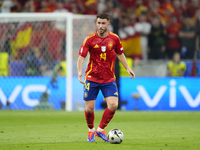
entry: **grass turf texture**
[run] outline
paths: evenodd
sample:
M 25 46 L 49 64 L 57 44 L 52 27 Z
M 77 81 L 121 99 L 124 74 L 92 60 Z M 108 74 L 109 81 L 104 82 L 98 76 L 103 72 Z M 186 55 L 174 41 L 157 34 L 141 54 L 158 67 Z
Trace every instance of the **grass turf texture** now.
M 92 149 L 99 150 L 109 149 L 120 150 L 189 150 L 200 150 L 200 112 L 151 112 L 117 111 L 114 118 L 106 128 L 107 132 L 114 128 L 119 128 L 124 134 L 124 141 L 120 144 L 112 144 L 103 142 L 102 140 L 96 137 L 96 143 L 90 143 L 86 142 L 88 129 L 87 129 L 84 112 L 47 111 L 0 111 L 0 150 L 67 150 L 88 150 Z M 97 127 L 101 118 L 103 111 L 95 111 L 95 127 Z

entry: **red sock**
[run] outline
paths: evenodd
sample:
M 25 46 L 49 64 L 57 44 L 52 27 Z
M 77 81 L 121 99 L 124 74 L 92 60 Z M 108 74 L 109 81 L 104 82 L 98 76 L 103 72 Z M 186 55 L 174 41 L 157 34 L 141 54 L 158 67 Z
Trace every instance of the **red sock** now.
M 113 117 L 115 113 L 115 110 L 114 112 L 109 110 L 110 109 L 106 108 L 103 114 L 102 119 L 99 126 L 101 129 L 104 129 Z
M 87 124 L 87 125 L 91 130 L 94 126 L 94 112 L 90 113 L 90 114 L 86 112 L 86 109 L 85 112 L 85 116 Z

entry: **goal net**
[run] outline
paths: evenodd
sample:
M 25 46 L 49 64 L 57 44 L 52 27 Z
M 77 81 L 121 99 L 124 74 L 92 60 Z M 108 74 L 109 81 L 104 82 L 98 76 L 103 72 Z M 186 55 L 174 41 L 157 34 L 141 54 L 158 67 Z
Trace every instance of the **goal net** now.
M 66 109 L 67 111 L 78 110 L 83 110 L 82 89 L 76 84 L 81 84 L 78 82 L 76 65 L 78 57 L 78 51 L 85 37 L 95 31 L 95 17 L 91 15 L 78 15 L 70 13 L 19 13 L 9 14 L 0 14 L 0 95 L 1 108 L 22 109 L 34 109 L 42 101 L 48 100 L 52 105 L 53 103 L 55 109 Z M 86 64 L 84 64 L 84 69 L 85 71 Z

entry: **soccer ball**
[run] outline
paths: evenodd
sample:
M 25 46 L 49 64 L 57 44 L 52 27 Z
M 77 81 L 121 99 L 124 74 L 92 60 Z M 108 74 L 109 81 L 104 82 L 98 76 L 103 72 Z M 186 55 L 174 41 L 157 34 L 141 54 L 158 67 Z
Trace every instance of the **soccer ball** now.
M 124 136 L 121 130 L 117 129 L 111 129 L 113 130 L 109 131 L 108 136 L 108 141 L 112 144 L 120 144 L 123 140 Z

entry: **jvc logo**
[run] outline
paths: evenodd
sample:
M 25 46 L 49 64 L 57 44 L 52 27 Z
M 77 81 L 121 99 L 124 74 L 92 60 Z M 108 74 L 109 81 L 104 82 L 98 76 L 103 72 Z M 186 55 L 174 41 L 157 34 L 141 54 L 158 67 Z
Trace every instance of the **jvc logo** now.
M 39 100 L 37 99 L 30 99 L 29 94 L 33 92 L 43 92 L 45 91 L 47 87 L 44 85 L 29 85 L 23 88 L 23 86 L 21 85 L 17 85 L 12 92 L 9 97 L 6 97 L 6 96 L 1 88 L 0 89 L 0 101 L 4 104 L 2 105 L 6 105 L 7 99 L 10 103 L 14 103 L 17 98 L 20 94 L 21 90 L 22 92 L 22 99 L 25 105 L 26 104 L 28 106 L 33 107 L 39 104 Z M 49 91 L 48 92 L 49 94 Z
M 185 86 L 182 85 L 177 88 L 176 87 L 176 82 L 175 80 L 171 80 L 169 84 L 170 84 L 169 91 L 169 106 L 172 108 L 176 107 L 176 101 L 177 101 L 176 97 L 177 89 L 178 89 L 190 107 L 194 108 L 199 106 L 200 104 L 200 91 L 197 95 L 195 99 L 193 99 L 190 93 Z M 153 98 L 151 99 L 148 93 L 145 89 L 144 86 L 139 85 L 138 87 L 137 85 L 137 89 L 139 93 L 143 99 L 147 106 L 151 107 L 155 107 L 161 99 L 164 94 L 166 91 L 168 87 L 164 85 L 160 87 L 156 93 L 155 94 Z

